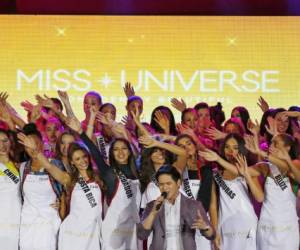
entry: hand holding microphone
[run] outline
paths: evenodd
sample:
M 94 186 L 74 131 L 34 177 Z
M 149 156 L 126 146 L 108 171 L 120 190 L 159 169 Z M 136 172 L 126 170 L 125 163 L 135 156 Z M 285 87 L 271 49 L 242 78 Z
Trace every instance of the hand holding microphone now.
M 159 211 L 164 201 L 167 197 L 168 193 L 166 192 L 162 192 L 160 197 L 156 200 L 155 205 L 155 210 L 158 211 Z

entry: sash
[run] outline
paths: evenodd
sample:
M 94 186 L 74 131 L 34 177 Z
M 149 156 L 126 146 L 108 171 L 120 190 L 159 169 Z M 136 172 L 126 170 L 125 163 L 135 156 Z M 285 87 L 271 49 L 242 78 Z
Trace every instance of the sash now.
M 96 137 L 97 145 L 98 148 L 101 153 L 102 156 L 104 161 L 107 162 L 108 160 L 108 158 L 106 150 L 106 144 L 103 136 L 101 135 L 100 135 Z
M 18 184 L 20 180 L 19 177 L 18 177 L 12 172 L 2 163 L 0 163 L 0 170 L 12 181 L 16 184 Z
M 155 174 L 153 174 L 150 179 L 151 179 L 152 182 L 158 187 L 159 187 L 158 183 L 155 177 Z
M 188 172 L 186 169 L 183 173 L 183 187 L 186 194 L 187 194 L 188 198 L 194 199 L 194 197 L 192 193 L 189 181 Z
M 223 179 L 221 175 L 217 171 L 213 171 L 213 176 L 215 181 L 219 187 L 219 188 L 223 189 L 226 194 L 231 198 L 229 199 L 234 199 L 234 198 L 236 195 L 230 188 Z
M 87 199 L 91 207 L 92 208 L 96 206 L 97 204 L 96 199 L 94 197 L 93 193 L 92 193 L 90 188 L 87 184 L 85 180 L 84 181 L 83 177 L 79 177 L 78 180 L 78 182 L 83 191 L 84 192 Z
M 133 192 L 132 192 L 130 184 L 127 179 L 125 175 L 124 175 L 120 170 L 117 174 L 122 184 L 126 194 L 127 198 L 129 199 L 133 197 Z
M 284 178 L 281 174 L 277 167 L 278 166 L 276 166 L 269 162 L 268 164 L 269 166 L 270 171 L 273 176 L 275 182 L 281 189 L 283 191 L 288 187 L 284 180 Z

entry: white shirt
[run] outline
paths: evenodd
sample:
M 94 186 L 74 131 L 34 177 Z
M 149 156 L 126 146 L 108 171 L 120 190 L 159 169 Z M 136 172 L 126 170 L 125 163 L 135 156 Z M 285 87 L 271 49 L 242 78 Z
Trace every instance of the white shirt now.
M 165 249 L 168 250 L 183 250 L 183 247 L 181 238 L 180 217 L 180 208 L 181 194 L 179 193 L 175 201 L 174 205 L 166 200 L 164 205 L 165 211 L 165 218 L 166 234 Z

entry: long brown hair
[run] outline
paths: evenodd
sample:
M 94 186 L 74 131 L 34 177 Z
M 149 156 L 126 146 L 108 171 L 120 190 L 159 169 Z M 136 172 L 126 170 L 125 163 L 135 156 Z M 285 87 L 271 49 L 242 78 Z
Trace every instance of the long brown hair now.
M 72 143 L 71 143 L 68 150 L 68 160 L 71 166 L 72 165 L 71 163 L 73 155 L 76 151 L 82 151 L 87 155 L 89 160 L 89 164 L 87 170 L 87 174 L 90 180 L 97 182 L 100 186 L 102 188 L 101 183 L 103 186 L 103 183 L 99 176 L 96 174 L 95 173 L 92 167 L 92 164 L 91 157 L 87 149 L 83 146 L 78 143 L 74 143 L 76 142 Z M 71 187 L 73 188 L 78 181 L 79 176 L 79 172 L 77 168 L 75 167 L 72 168 L 74 169 L 73 172 L 71 174 Z

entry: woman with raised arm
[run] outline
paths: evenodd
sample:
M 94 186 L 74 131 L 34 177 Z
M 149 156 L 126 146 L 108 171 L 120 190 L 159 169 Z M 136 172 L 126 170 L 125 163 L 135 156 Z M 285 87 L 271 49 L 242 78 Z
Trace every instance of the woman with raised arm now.
M 251 170 L 251 174 L 254 175 L 262 174 L 265 178 L 265 183 L 264 187 L 265 197 L 261 211 L 258 227 L 257 239 L 258 241 L 258 250 L 299 249 L 299 234 L 298 219 L 296 211 L 296 198 L 292 190 L 290 181 L 288 177 L 290 177 L 298 182 L 300 181 L 300 161 L 296 158 L 298 157 L 297 148 L 298 146 L 293 138 L 287 134 L 278 134 L 273 137 L 268 153 L 260 150 L 257 141 L 250 137 L 246 139 L 248 149 L 265 159 L 267 161 L 256 164 Z
M 298 220 L 296 212 L 296 198 L 292 191 L 291 185 L 288 176 L 299 181 L 300 163 L 297 157 L 297 148 L 294 140 L 289 134 L 278 134 L 272 139 L 269 152 L 265 152 L 260 149 L 258 144 L 258 140 L 251 136 L 246 137 L 246 147 L 253 153 L 265 159 L 265 162 L 260 162 L 248 169 L 249 175 L 253 177 L 261 175 L 265 178 L 264 191 L 265 194 L 258 225 L 257 240 L 257 248 L 260 250 L 298 249 L 299 245 L 299 239 Z M 236 173 L 237 169 L 231 164 L 218 157 L 212 156 L 214 153 L 206 151 L 212 161 L 216 161 L 232 173 Z
M 25 144 L 25 152 L 29 155 L 30 160 L 21 164 L 20 167 L 21 187 L 23 198 L 23 204 L 21 214 L 20 239 L 20 249 L 23 250 L 42 249 L 49 250 L 55 250 L 57 246 L 57 240 L 58 230 L 61 222 L 57 208 L 53 207 L 60 195 L 54 180 L 49 172 L 47 172 L 44 165 L 39 160 L 36 153 L 39 152 L 39 155 L 43 155 L 43 144 L 42 137 L 34 124 L 28 124 L 24 126 L 23 130 L 26 135 L 22 134 L 18 134 L 18 137 L 21 143 L 24 144 L 23 138 L 25 137 L 30 139 L 31 143 L 30 145 L 34 145 L 34 149 L 31 147 Z
M 100 152 L 97 147 L 82 130 L 80 123 L 75 117 L 69 119 L 68 125 L 74 130 L 79 133 L 81 138 L 88 148 L 96 164 L 105 185 L 105 190 L 109 206 L 102 224 L 101 234 L 103 242 L 103 249 L 139 249 L 139 244 L 136 233 L 136 225 L 139 221 L 139 209 L 141 198 L 140 185 L 136 168 L 135 159 L 130 145 L 127 140 L 119 138 L 112 142 L 109 152 L 109 165 L 106 164 Z
M 102 201 L 101 182 L 99 176 L 95 175 L 93 170 L 89 153 L 86 148 L 76 143 L 70 143 L 68 151 L 68 159 L 73 169 L 72 173 L 68 173 L 51 164 L 43 154 L 40 148 L 36 146 L 34 139 L 29 136 L 20 133 L 19 138 L 26 148 L 31 150 L 34 158 L 52 177 L 63 185 L 69 194 L 70 200 L 70 212 L 63 222 L 60 227 L 59 234 L 58 249 L 61 250 L 67 249 L 90 250 L 94 250 L 101 249 L 100 234 L 102 207 Z M 56 249 L 56 244 L 51 247 L 45 248 L 35 248 L 34 246 L 30 249 Z M 51 231 L 44 231 L 42 236 L 46 238 L 40 238 L 40 240 L 47 239 L 46 232 L 48 235 Z M 39 188 L 45 189 L 45 184 Z M 44 216 L 50 216 L 46 212 Z
M 229 249 L 233 250 L 244 249 L 256 249 L 256 240 L 257 218 L 249 196 L 249 188 L 252 195 L 260 202 L 263 200 L 264 195 L 257 179 L 250 176 L 247 171 L 238 171 L 234 164 L 245 160 L 242 158 L 237 158 L 238 154 L 245 156 L 247 152 L 245 146 L 245 142 L 242 137 L 236 134 L 228 134 L 221 148 L 221 157 L 213 151 L 207 150 L 203 152 L 200 152 L 200 155 L 209 161 L 217 161 L 222 167 L 224 166 L 224 162 L 232 166 L 236 171 L 229 171 L 226 167 L 222 168 L 218 171 L 214 171 L 214 178 L 219 190 L 219 206 L 218 221 L 213 218 L 213 222 L 219 222 L 214 225 L 218 230 L 218 234 L 221 236 L 218 240 L 217 245 L 220 245 L 220 249 Z
M 14 162 L 10 155 L 11 147 L 12 143 L 11 143 L 9 135 L 7 131 L 0 129 L 0 212 L 0 233 L 1 249 L 10 250 L 19 250 L 19 232 L 20 226 L 21 204 L 20 185 L 20 181 L 18 167 Z
M 211 203 L 211 199 L 212 200 L 216 199 L 215 186 L 213 181 L 212 168 L 211 164 L 199 159 L 201 158 L 198 155 L 197 146 L 196 142 L 192 138 L 192 137 L 186 134 L 181 134 L 175 139 L 175 144 L 183 148 L 186 152 L 188 156 L 187 161 L 186 167 L 183 173 L 182 183 L 181 188 L 183 194 L 189 198 L 200 201 L 205 209 L 206 213 L 209 213 L 209 218 L 216 217 L 216 214 L 214 214 L 217 210 L 212 206 L 216 203 Z M 197 249 L 202 250 L 211 250 L 212 246 L 211 242 L 201 235 L 201 233 L 197 231 L 195 237 Z

